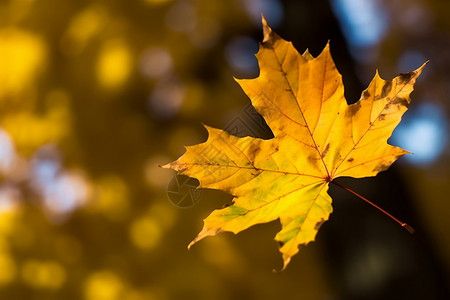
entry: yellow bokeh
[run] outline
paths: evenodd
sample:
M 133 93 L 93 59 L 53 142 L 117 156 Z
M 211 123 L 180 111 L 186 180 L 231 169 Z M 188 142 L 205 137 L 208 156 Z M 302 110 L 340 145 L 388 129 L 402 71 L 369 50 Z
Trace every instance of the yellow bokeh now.
M 65 112 L 63 108 L 59 107 L 55 107 L 46 115 L 40 116 L 27 112 L 19 112 L 5 116 L 2 122 L 4 128 L 11 136 L 14 140 L 18 151 L 27 154 L 31 153 L 42 145 L 47 143 L 56 142 L 63 138 L 69 131 L 68 124 L 64 118 Z
M 63 36 L 61 42 L 62 52 L 68 55 L 76 55 L 82 52 L 90 40 L 96 36 L 104 27 L 108 19 L 108 14 L 105 8 L 97 3 L 85 9 L 73 17 L 67 30 Z
M 125 289 L 124 285 L 120 279 L 115 273 L 108 271 L 100 271 L 94 273 L 90 275 L 85 283 L 84 291 L 85 299 L 88 300 L 119 300 L 123 299 Z
M 69 96 L 64 90 L 52 90 L 45 97 L 47 109 L 45 113 L 38 114 L 25 110 L 16 112 L 12 112 L 1 119 L 1 125 L 9 134 L 13 139 L 18 152 L 28 155 L 44 144 L 49 143 L 56 143 L 68 135 L 71 130 L 71 121 L 69 107 Z
M 161 199 L 154 201 L 157 202 L 151 205 L 148 212 L 148 216 L 155 220 L 163 229 L 167 230 L 171 228 L 175 223 L 178 217 L 179 210 L 173 210 L 173 206 L 168 198 L 164 199 Z
M 21 91 L 29 86 L 45 65 L 46 57 L 46 47 L 40 36 L 17 28 L 5 28 L 0 30 L 0 97 L 11 94 L 14 94 Z
M 124 181 L 118 177 L 113 175 L 109 175 L 101 178 L 95 185 L 93 194 L 93 198 L 89 207 L 90 210 L 101 213 L 110 220 L 117 221 L 123 220 L 129 214 L 129 195 L 127 187 Z
M 144 250 L 148 250 L 153 248 L 158 245 L 162 234 L 161 229 L 157 222 L 151 218 L 146 217 L 134 220 L 130 227 L 129 233 L 131 240 L 135 246 L 139 248 Z
M 132 56 L 129 49 L 123 41 L 119 40 L 110 40 L 104 44 L 98 57 L 96 68 L 96 74 L 101 85 L 105 88 L 110 89 L 118 87 L 125 83 L 131 72 L 132 66 Z
M 59 263 L 55 261 L 47 261 L 29 260 L 24 263 L 22 270 L 22 275 L 23 279 L 28 285 L 36 288 L 51 289 L 57 289 L 61 287 L 64 283 L 66 279 L 66 272 L 63 266 Z

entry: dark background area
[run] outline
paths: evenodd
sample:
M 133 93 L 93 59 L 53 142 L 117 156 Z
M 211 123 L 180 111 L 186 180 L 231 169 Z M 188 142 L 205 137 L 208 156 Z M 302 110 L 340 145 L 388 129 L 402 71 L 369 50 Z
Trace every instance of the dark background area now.
M 197 299 L 445 299 L 449 297 L 450 235 L 449 188 L 450 180 L 448 147 L 450 3 L 436 0 L 360 0 L 303 1 L 251 0 L 214 1 L 204 0 L 64 1 L 7 0 L 0 3 L 0 299 L 85 299 L 90 300 Z M 346 178 L 337 180 L 366 197 L 416 229 L 412 235 L 381 213 L 348 192 L 332 186 L 330 190 L 334 210 L 329 221 L 322 226 L 315 242 L 301 248 L 285 271 L 279 273 L 282 263 L 274 237 L 280 226 L 277 222 L 255 226 L 237 235 L 225 233 L 202 240 L 189 251 L 185 248 L 202 227 L 202 218 L 231 200 L 231 196 L 219 191 L 203 190 L 187 199 L 195 199 L 193 205 L 177 206 L 168 198 L 168 186 L 175 173 L 157 166 L 174 160 L 184 153 L 184 146 L 206 141 L 206 133 L 201 123 L 244 135 L 269 138 L 271 133 L 261 124 L 233 77 L 250 78 L 258 75 L 255 53 L 262 38 L 260 13 L 265 15 L 273 29 L 302 53 L 307 49 L 316 57 L 329 40 L 336 66 L 343 76 L 348 103 L 355 103 L 378 69 L 383 79 L 389 79 L 401 72 L 409 72 L 430 59 L 411 96 L 411 106 L 389 142 L 415 153 L 402 158 L 389 169 L 373 178 L 356 179 Z

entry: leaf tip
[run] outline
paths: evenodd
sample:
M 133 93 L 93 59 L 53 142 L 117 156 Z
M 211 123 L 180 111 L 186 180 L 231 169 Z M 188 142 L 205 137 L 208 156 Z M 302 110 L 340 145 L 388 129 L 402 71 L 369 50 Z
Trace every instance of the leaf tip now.
M 196 243 L 205 237 L 207 235 L 202 235 L 202 234 L 205 230 L 204 228 L 188 245 L 187 248 L 189 251 L 191 247 Z
M 213 229 L 204 227 L 200 233 L 191 241 L 187 247 L 188 250 L 196 243 L 208 236 L 213 236 L 223 231 L 221 228 Z
M 203 123 L 201 123 L 202 125 L 207 131 L 209 137 L 212 136 L 215 131 L 217 130 L 219 130 L 215 128 L 210 126 Z
M 218 130 L 215 128 L 210 126 L 205 124 L 206 123 L 201 122 L 201 125 L 206 129 L 209 136 L 211 136 L 211 134 L 214 130 Z
M 319 55 L 320 56 L 330 57 L 332 62 L 333 62 L 334 65 L 334 63 L 331 57 L 330 46 L 330 40 L 328 40 L 325 46 L 322 51 Z
M 286 256 L 288 255 L 284 256 L 283 254 L 283 266 L 281 270 L 282 271 L 284 271 L 290 262 L 291 260 L 291 256 Z
M 418 77 L 422 72 L 425 67 L 430 61 L 431 60 L 429 60 L 425 61 L 416 71 L 413 72 L 417 72 L 416 73 Z
M 162 166 L 159 166 L 162 168 L 175 170 L 179 174 L 181 174 L 188 169 L 188 165 L 180 160 L 181 159 L 179 159 L 175 161 Z
M 265 43 L 271 40 L 272 30 L 270 26 L 268 25 L 267 21 L 264 16 L 265 15 L 261 14 L 263 30 L 263 43 Z
M 309 51 L 308 47 L 302 55 L 305 59 L 309 61 L 309 60 L 313 60 L 314 58 Z
M 158 164 L 157 164 L 159 168 L 170 169 L 172 164 L 173 163 L 169 163 L 164 165 Z
M 190 250 L 190 248 L 198 241 L 195 239 L 193 240 L 188 244 L 187 249 Z
M 378 69 L 375 70 L 374 80 L 382 80 L 382 78 L 381 77 Z
M 274 273 L 278 273 L 284 271 L 287 267 L 291 260 L 291 256 L 285 255 L 282 256 L 283 260 L 283 265 L 281 269 L 279 270 L 277 269 L 273 269 L 272 272 Z

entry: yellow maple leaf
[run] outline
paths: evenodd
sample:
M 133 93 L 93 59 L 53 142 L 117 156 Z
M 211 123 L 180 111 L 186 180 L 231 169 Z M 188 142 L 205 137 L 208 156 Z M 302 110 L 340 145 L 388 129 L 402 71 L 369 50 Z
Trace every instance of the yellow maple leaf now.
M 412 72 L 400 75 L 389 81 L 382 80 L 377 73 L 367 89 L 362 92 L 361 100 L 349 106 L 345 100 L 342 79 L 331 57 L 328 44 L 316 59 L 307 51 L 301 56 L 291 44 L 274 33 L 263 18 L 264 39 L 256 56 L 259 62 L 260 74 L 257 78 L 237 81 L 251 100 L 254 107 L 264 118 L 275 136 L 270 140 L 248 137 L 239 138 L 223 131 L 206 126 L 209 136 L 205 143 L 186 147 L 186 153 L 176 161 L 164 166 L 198 179 L 202 187 L 222 190 L 234 196 L 232 205 L 212 212 L 204 221 L 203 229 L 188 247 L 207 236 L 211 236 L 223 231 L 237 233 L 254 225 L 279 219 L 283 228 L 274 237 L 280 246 L 285 268 L 294 254 L 298 253 L 298 247 L 313 241 L 321 224 L 328 219 L 332 211 L 331 198 L 327 192 L 329 183 L 340 176 L 362 177 L 373 176 L 386 169 L 398 158 L 409 152 L 388 144 L 387 140 L 407 109 L 414 83 L 425 65 Z

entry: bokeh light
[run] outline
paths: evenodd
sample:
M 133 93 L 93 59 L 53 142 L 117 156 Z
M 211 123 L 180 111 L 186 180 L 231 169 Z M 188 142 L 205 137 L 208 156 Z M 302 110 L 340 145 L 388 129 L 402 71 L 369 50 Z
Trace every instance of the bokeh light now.
M 0 188 L 0 217 L 4 212 L 8 212 L 16 210 L 18 208 L 19 202 L 21 197 L 19 189 L 18 189 L 13 185 L 3 184 Z
M 10 171 L 11 167 L 13 166 L 16 154 L 15 151 L 12 139 L 11 138 L 8 134 L 7 132 L 0 128 L 0 169 L 2 173 L 4 173 Z
M 51 260 L 49 261 L 27 260 L 22 267 L 22 276 L 24 281 L 29 285 L 35 288 L 40 289 L 59 289 L 64 283 L 66 279 L 66 271 L 64 267 L 59 263 Z
M 61 164 L 59 152 L 55 147 L 48 145 L 41 148 L 36 152 L 31 164 L 31 168 L 30 172 L 32 185 L 36 192 L 42 196 L 45 209 L 51 218 L 55 221 L 65 217 L 76 209 L 84 204 L 88 196 L 88 189 L 86 181 L 81 174 L 74 171 L 63 170 Z
M 153 79 L 157 79 L 166 76 L 171 72 L 173 67 L 173 63 L 172 56 L 166 48 L 156 46 L 148 49 L 142 54 L 140 67 L 143 74 L 148 77 Z
M 43 69 L 46 65 L 46 56 L 47 50 L 44 42 L 40 36 L 36 34 L 22 30 L 18 28 L 11 27 L 0 29 L 0 82 L 2 82 L 0 89 L 0 97 L 12 93 L 17 93 L 29 86 L 34 79 Z
M 389 18 L 387 14 L 384 10 L 379 1 L 375 0 L 333 0 L 331 3 L 340 23 L 346 38 L 350 46 L 350 50 L 355 59 L 362 61 L 373 59 L 373 57 L 367 51 L 371 47 L 376 46 L 381 40 L 385 34 L 388 27 Z
M 242 2 L 245 10 L 249 15 L 254 25 L 259 27 L 261 23 L 261 14 L 263 14 L 265 18 L 269 21 L 272 27 L 275 28 L 280 24 L 283 19 L 284 14 L 284 10 L 282 4 L 277 0 L 244 0 Z
M 74 56 L 81 54 L 85 49 L 89 42 L 104 29 L 108 20 L 108 14 L 106 8 L 98 4 L 93 4 L 74 16 L 71 20 L 69 25 L 60 42 L 62 51 L 65 55 Z
M 422 165 L 426 165 L 436 161 L 444 152 L 448 146 L 448 141 L 449 133 L 448 129 L 447 118 L 444 114 L 441 108 L 436 105 L 429 103 L 419 105 L 415 105 L 394 132 L 392 139 L 394 144 L 413 153 L 405 156 L 406 160 L 413 164 Z
M 124 181 L 120 177 L 113 175 L 106 175 L 98 180 L 94 185 L 92 193 L 93 193 L 93 199 L 89 204 L 89 209 L 100 214 L 113 221 L 123 221 L 128 215 L 130 206 L 128 189 Z
M 417 68 L 427 61 L 427 59 L 425 55 L 419 51 L 410 50 L 403 53 L 398 62 L 398 71 L 402 73 L 406 73 Z M 426 71 L 422 75 L 421 73 L 422 78 L 426 76 L 428 70 L 424 70 Z
M 151 218 L 144 218 L 146 217 L 134 220 L 130 228 L 129 234 L 132 241 L 135 246 L 143 250 L 149 250 L 157 246 L 161 238 L 162 234 L 161 230 L 157 223 Z
M 109 89 L 119 87 L 126 81 L 129 76 L 132 69 L 132 56 L 125 42 L 118 40 L 110 40 L 104 44 L 98 58 L 96 70 L 100 84 Z
M 227 45 L 225 49 L 225 57 L 230 66 L 242 76 L 248 77 L 249 76 L 254 76 L 258 71 L 258 64 L 255 55 L 258 50 L 258 43 L 253 39 L 249 37 L 241 36 L 237 36 L 230 40 Z
M 169 119 L 174 117 L 179 111 L 185 99 L 185 89 L 182 83 L 178 79 L 172 78 L 168 78 L 170 79 L 163 80 L 157 83 L 151 94 L 149 98 L 149 107 L 153 116 L 162 119 Z
M 85 285 L 85 290 L 84 292 L 86 300 L 117 300 L 124 299 L 125 295 L 125 288 L 123 283 L 119 277 L 114 273 L 110 271 L 99 271 L 90 275 L 87 279 Z

